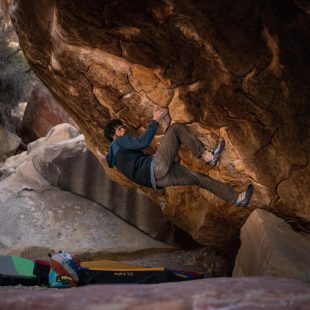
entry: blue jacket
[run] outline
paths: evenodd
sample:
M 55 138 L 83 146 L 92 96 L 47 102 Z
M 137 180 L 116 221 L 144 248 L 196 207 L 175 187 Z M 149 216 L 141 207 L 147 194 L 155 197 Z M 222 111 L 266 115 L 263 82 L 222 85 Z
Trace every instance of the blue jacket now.
M 119 137 L 110 144 L 109 151 L 106 159 L 110 168 L 116 167 L 120 171 L 130 179 L 136 183 L 144 186 L 156 188 L 153 168 L 154 162 L 153 156 L 144 153 L 142 150 L 149 146 L 156 133 L 159 123 L 153 120 L 145 132 L 141 136 L 137 137 L 126 135 Z

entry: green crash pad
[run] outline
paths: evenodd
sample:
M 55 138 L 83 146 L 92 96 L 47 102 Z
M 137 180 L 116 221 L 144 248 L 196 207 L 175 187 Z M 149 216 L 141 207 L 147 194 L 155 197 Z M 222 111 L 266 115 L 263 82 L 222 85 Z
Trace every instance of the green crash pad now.
M 30 260 L 15 256 L 8 256 L 0 255 L 0 285 L 16 285 L 20 284 L 27 285 L 35 285 L 37 282 L 37 277 L 33 273 L 34 266 L 34 262 Z

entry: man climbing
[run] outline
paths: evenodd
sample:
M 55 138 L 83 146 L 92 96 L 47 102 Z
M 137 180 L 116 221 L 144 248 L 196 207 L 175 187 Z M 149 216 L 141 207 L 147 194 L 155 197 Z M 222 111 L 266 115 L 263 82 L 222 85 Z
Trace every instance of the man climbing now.
M 215 166 L 225 146 L 225 140 L 220 140 L 218 144 L 212 151 L 208 151 L 204 145 L 186 125 L 181 123 L 175 123 L 170 126 L 165 134 L 161 143 L 154 155 L 145 154 L 142 150 L 149 146 L 155 135 L 159 122 L 167 113 L 167 109 L 154 110 L 153 118 L 145 132 L 140 137 L 134 137 L 130 135 L 126 135 L 126 131 L 121 120 L 117 119 L 112 120 L 106 124 L 104 131 L 105 137 L 111 142 L 106 159 L 110 168 L 116 167 L 117 169 L 131 180 L 140 185 L 153 188 L 162 188 L 179 185 L 197 185 L 209 191 L 225 201 L 241 207 L 247 207 L 253 193 L 253 188 L 252 184 L 248 185 L 247 190 L 239 194 L 235 192 L 230 185 L 213 179 L 207 175 L 202 173 L 192 171 L 183 166 L 175 161 L 175 159 L 181 144 L 182 144 L 192 151 L 194 155 L 201 159 L 211 166 Z M 100 159 L 104 158 L 97 147 L 97 153 Z

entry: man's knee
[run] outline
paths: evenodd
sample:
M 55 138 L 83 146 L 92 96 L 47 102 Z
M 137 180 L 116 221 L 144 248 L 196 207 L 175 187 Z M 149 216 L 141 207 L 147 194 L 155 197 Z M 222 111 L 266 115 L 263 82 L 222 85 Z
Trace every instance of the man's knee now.
M 169 168 L 165 163 L 164 161 L 160 160 L 157 158 L 155 158 L 154 169 L 154 175 L 156 180 L 158 179 L 162 179 L 167 173 L 169 169 Z
M 170 127 L 170 129 L 176 131 L 181 130 L 179 129 L 187 126 L 183 123 L 179 122 L 177 122 L 173 123 Z

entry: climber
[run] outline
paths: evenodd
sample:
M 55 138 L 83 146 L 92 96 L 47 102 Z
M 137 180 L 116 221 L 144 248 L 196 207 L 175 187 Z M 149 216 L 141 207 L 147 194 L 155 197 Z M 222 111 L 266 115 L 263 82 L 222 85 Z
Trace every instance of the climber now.
M 201 159 L 208 165 L 215 166 L 225 146 L 225 140 L 220 140 L 218 144 L 212 151 L 208 151 L 203 144 L 185 124 L 179 123 L 175 123 L 170 126 L 165 134 L 159 147 L 154 155 L 145 154 L 142 150 L 149 146 L 154 137 L 160 121 L 163 117 L 167 115 L 167 109 L 159 109 L 154 111 L 152 120 L 147 129 L 141 136 L 137 137 L 126 135 L 126 130 L 121 120 L 117 119 L 112 120 L 106 124 L 104 131 L 105 137 L 111 142 L 108 154 L 106 158 L 102 154 L 97 147 L 96 151 L 98 156 L 101 160 L 106 159 L 107 161 L 110 168 L 116 167 L 117 169 L 131 180 L 140 185 L 156 189 L 179 185 L 197 185 L 209 191 L 225 201 L 241 207 L 247 207 L 251 198 L 253 191 L 253 187 L 250 183 L 245 191 L 237 194 L 230 185 L 213 179 L 207 175 L 202 173 L 192 171 L 175 161 L 176 156 L 181 144 L 182 144 L 192 151 L 194 155 Z

